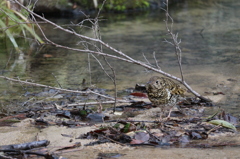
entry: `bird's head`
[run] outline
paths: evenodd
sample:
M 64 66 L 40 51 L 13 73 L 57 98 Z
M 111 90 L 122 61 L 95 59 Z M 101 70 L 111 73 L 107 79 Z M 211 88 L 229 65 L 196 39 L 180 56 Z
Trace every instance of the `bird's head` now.
M 157 76 L 152 76 L 154 77 L 151 77 L 146 86 L 147 90 L 150 89 L 159 89 L 164 88 L 165 83 L 162 78 Z

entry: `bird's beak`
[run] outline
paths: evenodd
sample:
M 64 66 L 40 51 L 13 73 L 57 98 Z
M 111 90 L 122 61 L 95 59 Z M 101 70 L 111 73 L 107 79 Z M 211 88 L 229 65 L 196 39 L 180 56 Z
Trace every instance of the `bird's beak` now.
M 146 89 L 151 88 L 152 87 L 149 81 L 146 85 Z
M 150 85 L 151 83 L 151 81 L 149 81 L 148 80 L 147 85 Z

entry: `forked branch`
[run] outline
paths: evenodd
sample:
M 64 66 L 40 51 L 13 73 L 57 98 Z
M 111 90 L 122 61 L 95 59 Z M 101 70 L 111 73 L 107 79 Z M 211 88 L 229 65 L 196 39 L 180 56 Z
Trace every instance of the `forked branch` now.
M 192 93 L 196 96 L 203 100 L 208 100 L 192 89 L 185 81 L 183 77 L 182 69 L 181 64 L 181 50 L 179 46 L 179 45 L 181 41 L 178 41 L 178 35 L 172 33 L 173 20 L 169 14 L 168 15 L 168 10 L 167 8 L 166 17 L 167 17 L 166 22 L 167 29 L 168 33 L 172 36 L 173 42 L 169 42 L 175 47 L 175 52 L 178 59 L 178 63 L 182 77 L 180 78 L 177 77 L 163 71 L 158 68 L 146 63 L 138 60 L 136 60 L 124 53 L 116 49 L 98 38 L 93 38 L 77 33 L 73 30 L 68 29 L 64 28 L 61 26 L 35 13 L 28 8 L 18 2 L 18 0 L 10 0 L 14 3 L 17 3 L 24 9 L 30 13 L 33 17 L 37 17 L 38 18 L 43 21 L 64 32 L 68 33 L 85 40 L 86 42 L 89 41 L 96 43 L 112 51 L 117 55 L 106 53 L 100 50 L 94 51 L 96 50 L 86 49 L 80 49 L 66 46 L 58 44 L 48 39 L 44 32 L 41 28 L 37 21 L 33 18 L 33 19 L 36 23 L 46 41 L 50 44 L 54 45 L 54 46 L 66 49 L 84 53 L 90 53 L 98 55 L 102 55 L 106 57 L 109 57 L 123 61 L 134 64 L 139 65 L 147 69 L 154 71 L 163 75 L 170 78 L 180 82 L 181 83 Z M 168 20 L 169 19 L 170 19 L 172 23 L 169 27 Z

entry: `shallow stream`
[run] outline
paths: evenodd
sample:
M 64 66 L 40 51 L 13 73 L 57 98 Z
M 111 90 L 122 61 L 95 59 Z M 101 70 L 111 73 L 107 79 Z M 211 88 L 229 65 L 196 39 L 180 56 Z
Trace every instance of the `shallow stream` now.
M 238 117 L 240 116 L 240 110 L 239 106 L 240 96 L 240 75 L 240 22 L 239 18 L 240 12 L 240 1 L 236 0 L 223 0 L 195 1 L 187 0 L 183 2 L 170 7 L 170 13 L 174 20 L 173 28 L 181 40 L 182 58 L 182 63 L 184 76 L 188 84 L 196 91 L 203 95 L 212 99 L 217 105 L 221 106 L 227 111 Z M 26 44 L 22 40 L 24 53 L 20 55 L 14 54 L 14 50 L 9 44 L 0 43 L 0 67 L 4 75 L 10 77 L 18 77 L 23 80 L 32 80 L 38 83 L 54 86 L 58 86 L 58 81 L 65 88 L 79 89 L 84 78 L 88 83 L 94 84 L 98 87 L 113 90 L 113 85 L 111 81 L 103 72 L 95 60 L 91 57 L 91 81 L 88 69 L 89 67 L 87 54 L 80 53 L 49 46 L 37 47 L 33 44 Z M 163 42 L 165 38 L 169 40 L 165 27 L 164 21 L 165 15 L 163 11 L 150 11 L 145 13 L 113 14 L 103 14 L 100 23 L 100 29 L 102 38 L 105 42 L 135 59 L 145 61 L 143 53 L 151 64 L 155 64 L 153 56 L 153 52 L 155 52 L 160 66 L 163 71 L 174 75 L 180 77 L 179 69 L 176 60 L 173 47 L 169 44 Z M 128 88 L 134 87 L 136 83 L 146 83 L 150 77 L 157 74 L 141 67 L 111 59 L 108 59 L 116 71 L 119 94 Z M 27 91 L 19 85 L 0 79 L 1 110 L 5 110 L 4 106 L 14 105 L 14 100 L 19 98 Z M 81 39 L 62 33 L 48 25 L 42 24 L 44 30 L 49 38 L 55 42 L 73 47 L 82 48 L 80 44 Z M 185 158 L 198 158 L 197 153 L 202 153 L 201 150 L 190 149 L 163 151 L 163 157 L 167 158 L 171 154 L 177 156 L 181 155 Z M 227 157 L 233 158 L 237 156 L 235 148 L 230 149 L 226 148 L 224 151 L 219 150 L 215 151 L 211 149 L 207 150 L 209 154 L 202 154 L 202 158 L 208 157 L 212 158 Z M 55 22 L 62 25 L 81 22 L 78 18 L 50 18 Z M 142 152 L 150 158 L 156 158 L 160 155 L 155 152 L 158 149 L 146 149 L 143 152 L 141 148 L 133 152 Z M 91 29 L 82 29 L 78 27 L 69 26 L 78 32 L 82 32 L 86 35 L 92 36 Z M 4 105 L 3 100 L 11 101 L 9 105 Z M 222 92 L 222 94 L 213 95 L 213 92 Z M 128 156 L 134 155 L 131 151 Z M 105 69 L 109 72 L 109 67 Z M 91 152 L 86 152 L 87 156 Z M 34 91 L 34 88 L 28 87 Z M 148 153 L 155 151 L 151 154 Z M 189 151 L 193 152 L 188 154 Z
M 186 80 L 193 89 L 203 95 L 207 96 L 216 91 L 220 91 L 226 94 L 213 97 L 214 101 L 238 115 L 240 111 L 238 107 L 239 96 L 240 50 L 239 42 L 240 24 L 239 20 L 240 10 L 240 2 L 236 0 L 229 1 L 225 0 L 214 0 L 206 2 L 193 2 L 189 0 L 170 7 L 170 13 L 174 20 L 173 28 L 181 40 L 182 58 L 183 71 Z M 0 55 L 0 67 L 5 76 L 14 77 L 18 77 L 24 80 L 31 80 L 43 84 L 48 84 L 54 86 L 58 86 L 57 80 L 65 88 L 69 88 L 78 89 L 84 78 L 89 83 L 94 84 L 100 88 L 113 89 L 113 85 L 111 81 L 103 72 L 95 60 L 91 56 L 90 60 L 91 74 L 91 79 L 90 79 L 88 58 L 87 54 L 80 53 L 49 46 L 37 47 L 33 44 L 24 44 L 22 40 L 24 53 L 21 55 L 14 55 L 13 50 L 9 45 L 2 44 Z M 165 38 L 170 39 L 166 32 L 164 21 L 165 12 L 156 10 L 143 13 L 120 14 L 116 15 L 112 14 L 103 14 L 101 17 L 100 26 L 101 36 L 104 41 L 117 49 L 138 60 L 146 61 L 143 56 L 143 53 L 151 64 L 155 64 L 153 56 L 153 52 L 155 52 L 160 66 L 163 71 L 174 75 L 180 77 L 179 71 L 174 52 L 174 48 L 169 44 L 163 42 Z M 112 59 L 109 59 L 116 72 L 118 88 L 120 92 L 129 87 L 134 87 L 136 83 L 146 83 L 150 77 L 158 74 L 148 71 L 141 67 Z M 42 24 L 44 30 L 47 36 L 53 41 L 73 47 L 82 48 L 80 44 L 81 39 L 72 36 L 55 29 L 48 25 Z M 9 83 L 1 79 L 0 89 L 2 93 L 2 100 L 6 97 L 10 98 L 15 98 L 23 93 L 22 87 Z M 62 25 L 79 23 L 81 21 L 76 17 L 73 18 L 51 19 L 51 20 Z M 82 32 L 86 35 L 92 36 L 91 29 L 83 29 L 79 27 L 69 26 L 78 32 Z M 107 71 L 111 73 L 106 65 L 104 65 Z

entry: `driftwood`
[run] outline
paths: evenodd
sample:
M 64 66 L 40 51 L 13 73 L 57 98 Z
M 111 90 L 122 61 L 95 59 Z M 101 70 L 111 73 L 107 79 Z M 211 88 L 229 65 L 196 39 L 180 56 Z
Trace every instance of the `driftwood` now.
M 27 150 L 40 147 L 44 147 L 50 144 L 50 141 L 46 140 L 40 140 L 42 141 L 37 141 L 26 143 L 20 144 L 8 145 L 0 146 L 0 151 L 6 152 L 4 151 L 19 150 Z

